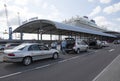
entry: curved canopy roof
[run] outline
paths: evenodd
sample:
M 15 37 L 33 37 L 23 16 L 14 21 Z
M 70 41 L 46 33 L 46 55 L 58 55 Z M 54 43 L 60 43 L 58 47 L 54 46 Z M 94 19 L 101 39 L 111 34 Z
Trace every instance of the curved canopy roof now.
M 63 35 L 67 35 L 71 33 L 71 32 L 78 33 L 84 33 L 98 35 L 102 36 L 115 37 L 114 35 L 108 34 L 98 31 L 88 29 L 81 27 L 73 26 L 57 22 L 48 20 L 44 20 L 42 19 L 40 20 L 35 20 L 24 24 L 17 28 L 13 31 L 13 32 L 17 33 L 15 32 L 21 33 L 19 32 L 28 33 L 40 33 L 42 31 L 43 34 L 48 34 Z

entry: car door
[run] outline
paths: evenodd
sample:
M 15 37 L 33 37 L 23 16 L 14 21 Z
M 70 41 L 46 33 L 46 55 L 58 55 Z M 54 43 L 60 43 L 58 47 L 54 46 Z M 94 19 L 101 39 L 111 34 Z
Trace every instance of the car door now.
M 40 50 L 39 45 L 35 44 L 36 45 L 31 45 L 28 49 L 28 50 L 31 55 L 34 61 L 35 60 L 42 59 L 43 52 Z
M 43 45 L 39 45 L 39 47 L 43 54 L 42 53 L 43 57 L 44 58 L 48 58 L 52 56 L 52 52 L 51 49 L 50 51 L 48 47 Z

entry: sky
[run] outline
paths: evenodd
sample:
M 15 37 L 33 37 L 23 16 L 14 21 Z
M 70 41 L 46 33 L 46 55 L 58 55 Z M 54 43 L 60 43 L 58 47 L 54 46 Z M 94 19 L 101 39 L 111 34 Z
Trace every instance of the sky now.
M 33 17 L 37 17 L 40 19 L 46 19 L 61 22 L 66 19 L 70 19 L 72 17 L 80 16 L 80 17 L 84 16 L 88 16 L 90 18 L 88 19 L 93 19 L 95 20 L 97 25 L 103 28 L 105 28 L 109 30 L 116 31 L 120 32 L 120 1 L 118 0 L 0 0 L 0 36 L 4 37 L 5 35 L 2 33 L 6 31 L 8 28 L 6 20 L 6 17 L 4 4 L 6 4 L 7 8 L 8 16 L 8 25 L 13 28 L 13 30 L 19 26 L 19 18 L 20 16 L 20 21 L 21 23 L 24 21 L 29 19 Z M 19 17 L 18 15 L 19 12 Z

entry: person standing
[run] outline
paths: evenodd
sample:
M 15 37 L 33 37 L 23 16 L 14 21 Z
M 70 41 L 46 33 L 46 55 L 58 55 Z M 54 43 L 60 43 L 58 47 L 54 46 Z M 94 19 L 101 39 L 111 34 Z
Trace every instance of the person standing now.
M 66 41 L 64 39 L 61 44 L 61 46 L 63 54 L 66 54 L 65 48 L 66 50 Z

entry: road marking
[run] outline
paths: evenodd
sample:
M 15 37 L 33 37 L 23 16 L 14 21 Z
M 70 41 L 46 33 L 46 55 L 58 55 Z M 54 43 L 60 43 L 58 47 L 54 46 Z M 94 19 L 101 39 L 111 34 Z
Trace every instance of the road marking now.
M 17 73 L 8 74 L 10 75 L 1 76 L 0 79 L 5 78 L 12 76 L 17 75 L 23 72 L 15 72 Z
M 77 56 L 67 59 L 60 61 L 58 61 L 58 63 L 62 63 L 67 61 L 75 59 L 80 57 L 81 56 Z
M 0 79 L 1 79 L 13 76 L 24 73 L 30 71 L 41 69 L 52 65 L 55 64 L 60 63 L 64 63 L 64 62 L 72 60 L 80 57 L 81 56 L 76 56 L 74 57 L 60 61 L 59 61 L 55 63 L 48 64 L 38 67 L 37 67 L 30 69 L 19 72 L 12 73 L 7 75 L 1 76 L 0 75 Z
M 111 50 L 107 50 L 110 52 L 114 51 L 116 49 L 109 49 Z
M 48 65 L 44 65 L 39 67 L 34 68 L 33 70 L 35 70 L 47 67 L 53 64 L 46 64 Z
M 111 63 L 98 74 L 92 81 L 97 81 L 97 80 L 104 72 L 108 70 L 108 69 L 116 60 L 117 59 L 120 57 L 120 55 L 116 57 Z

